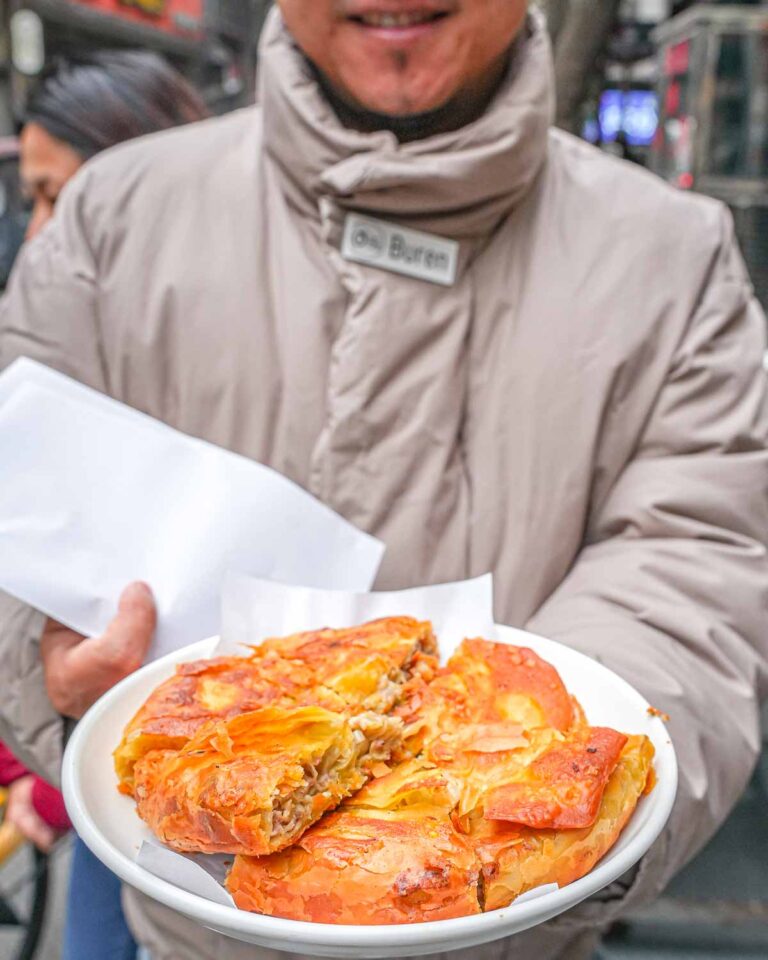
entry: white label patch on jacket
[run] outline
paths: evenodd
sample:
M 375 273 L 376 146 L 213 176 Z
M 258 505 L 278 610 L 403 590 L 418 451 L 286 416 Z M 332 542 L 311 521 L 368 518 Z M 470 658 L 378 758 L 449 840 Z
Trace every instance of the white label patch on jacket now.
M 459 247 L 458 242 L 406 228 L 382 220 L 351 213 L 346 216 L 341 252 L 345 259 L 450 287 L 455 282 Z

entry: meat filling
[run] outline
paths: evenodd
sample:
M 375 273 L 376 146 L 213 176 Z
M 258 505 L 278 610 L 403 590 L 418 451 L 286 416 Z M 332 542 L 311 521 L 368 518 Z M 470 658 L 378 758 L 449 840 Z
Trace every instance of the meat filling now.
M 289 836 L 301 831 L 313 820 L 314 798 L 324 795 L 330 798 L 334 787 L 338 797 L 338 785 L 343 786 L 341 797 L 362 786 L 371 775 L 371 768 L 374 764 L 387 761 L 399 746 L 402 738 L 402 723 L 397 719 L 368 712 L 349 718 L 353 733 L 351 750 L 342 751 L 339 746 L 330 747 L 317 763 L 304 765 L 304 782 L 302 788 L 292 790 L 285 796 L 276 795 L 273 801 L 270 836 L 274 838 Z
M 430 679 L 432 672 L 421 654 L 433 652 L 420 644 L 412 652 L 409 658 L 400 668 L 394 667 L 386 674 L 381 677 L 376 691 L 364 700 L 363 709 L 380 713 L 387 713 L 402 699 L 406 685 L 417 677 L 426 675 L 426 679 Z

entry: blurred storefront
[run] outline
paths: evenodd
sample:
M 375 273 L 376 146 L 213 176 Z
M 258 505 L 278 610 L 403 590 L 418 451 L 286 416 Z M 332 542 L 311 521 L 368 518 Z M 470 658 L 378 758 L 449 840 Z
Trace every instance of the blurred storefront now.
M 247 103 L 252 97 L 258 32 L 267 4 L 262 0 L 0 0 L 0 27 L 5 68 L 1 90 L 0 120 L 7 126 L 0 133 L 10 133 L 7 124 L 22 114 L 27 90 L 45 64 L 58 54 L 80 54 L 94 48 L 129 46 L 158 50 L 197 85 L 213 109 L 223 111 Z
M 594 86 L 585 106 L 583 136 L 606 150 L 646 165 L 680 189 L 694 189 L 725 201 L 733 212 L 738 236 L 760 301 L 768 308 L 768 3 L 702 3 L 689 0 L 623 0 L 601 63 L 595 65 Z
M 725 201 L 733 210 L 739 239 L 758 294 L 764 305 L 768 305 L 768 7 L 697 5 L 657 29 L 654 36 L 658 47 L 660 124 L 650 155 L 650 167 L 678 187 L 697 190 Z
M 586 104 L 584 137 L 612 153 L 646 164 L 658 125 L 658 104 L 656 88 L 657 69 L 652 35 L 657 25 L 670 14 L 669 0 L 622 0 L 617 17 L 617 21 L 604 52 L 602 64 L 595 76 L 594 87 Z

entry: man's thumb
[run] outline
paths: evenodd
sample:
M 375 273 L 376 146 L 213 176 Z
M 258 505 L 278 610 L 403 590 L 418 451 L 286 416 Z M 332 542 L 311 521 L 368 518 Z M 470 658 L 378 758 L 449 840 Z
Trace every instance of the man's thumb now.
M 110 623 L 103 637 L 103 641 L 109 649 L 110 655 L 123 664 L 126 673 L 135 669 L 141 664 L 152 639 L 157 624 L 157 616 L 154 598 L 149 586 L 142 582 L 134 582 L 124 589 L 119 600 L 117 614 Z

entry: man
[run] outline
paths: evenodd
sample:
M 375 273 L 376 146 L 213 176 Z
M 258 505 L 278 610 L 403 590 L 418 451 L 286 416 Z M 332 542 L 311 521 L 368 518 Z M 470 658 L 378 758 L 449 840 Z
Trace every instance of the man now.
M 388 544 L 378 586 L 389 589 L 494 571 L 499 621 L 528 627 L 600 658 L 667 712 L 682 766 L 679 800 L 667 832 L 630 877 L 550 925 L 471 952 L 471 957 L 588 958 L 600 931 L 631 905 L 650 899 L 715 830 L 745 786 L 759 748 L 757 686 L 765 678 L 768 518 L 763 318 L 754 300 L 724 210 L 715 202 L 674 192 L 650 176 L 552 129 L 551 59 L 542 24 L 522 0 L 282 0 L 262 38 L 258 108 L 121 148 L 88 165 L 64 192 L 56 220 L 24 253 L 0 318 L 0 362 L 28 354 L 175 426 L 271 465 Z M 133 585 L 105 637 L 83 640 L 6 597 L 0 610 L 3 729 L 26 759 L 51 772 L 61 753 L 61 714 L 77 717 L 107 687 L 139 664 L 154 626 L 154 611 L 147 587 Z M 132 894 L 128 909 L 138 935 L 158 960 L 273 955 L 231 944 Z

